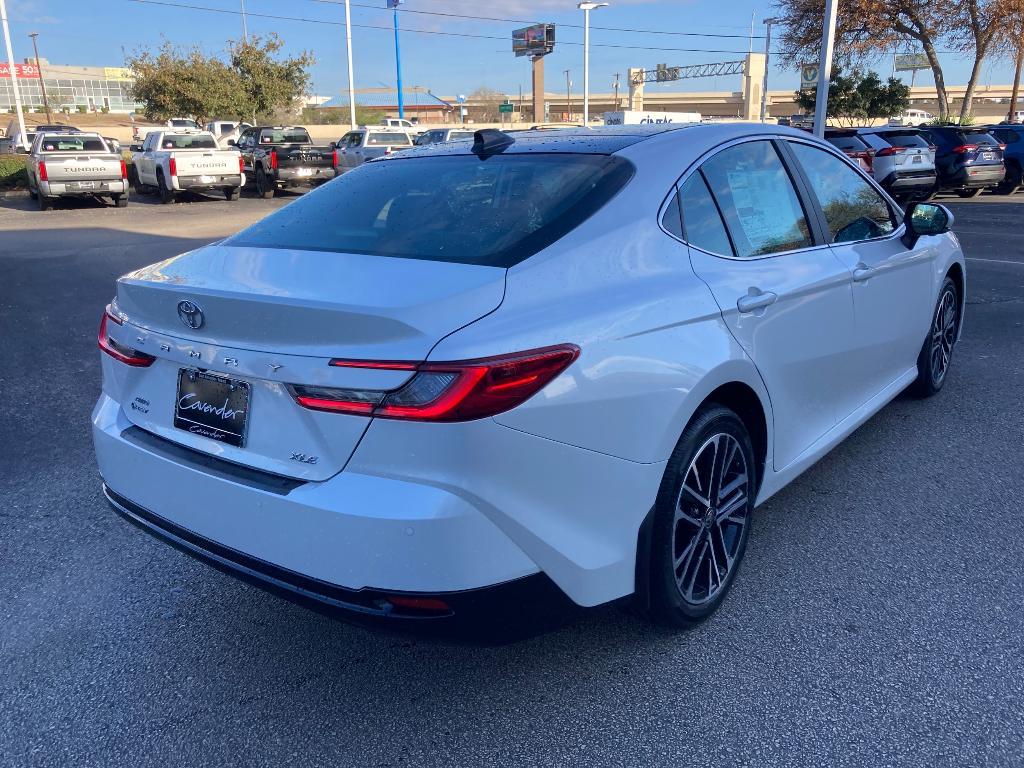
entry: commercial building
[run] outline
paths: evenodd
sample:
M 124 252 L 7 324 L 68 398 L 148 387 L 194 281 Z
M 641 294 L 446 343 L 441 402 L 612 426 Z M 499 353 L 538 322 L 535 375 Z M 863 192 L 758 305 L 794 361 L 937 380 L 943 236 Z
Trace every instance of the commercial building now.
M 131 99 L 129 92 L 131 81 L 128 70 L 122 67 L 95 67 L 51 64 L 43 58 L 38 69 L 34 60 L 26 59 L 24 63 L 15 65 L 20 95 L 25 110 L 38 111 L 43 109 L 43 85 L 52 112 L 58 113 L 66 108 L 70 112 L 104 112 L 125 114 L 141 109 L 140 105 Z M 0 64 L 0 112 L 13 111 L 15 104 L 10 66 L 6 63 Z

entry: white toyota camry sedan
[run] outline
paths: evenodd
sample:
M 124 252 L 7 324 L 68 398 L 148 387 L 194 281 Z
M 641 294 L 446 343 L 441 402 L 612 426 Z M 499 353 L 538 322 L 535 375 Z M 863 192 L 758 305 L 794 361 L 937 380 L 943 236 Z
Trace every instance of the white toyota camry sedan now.
M 961 328 L 966 266 L 947 209 L 919 203 L 904 212 L 840 152 L 800 131 L 751 124 L 621 127 L 536 133 L 477 132 L 474 141 L 421 147 L 367 163 L 228 239 L 124 275 L 100 323 L 103 390 L 92 415 L 95 448 L 107 498 L 127 520 L 198 558 L 295 601 L 352 618 L 420 628 L 455 627 L 513 634 L 529 622 L 628 597 L 655 621 L 681 627 L 703 620 L 723 602 L 745 554 L 753 511 L 907 387 L 926 397 L 942 389 Z

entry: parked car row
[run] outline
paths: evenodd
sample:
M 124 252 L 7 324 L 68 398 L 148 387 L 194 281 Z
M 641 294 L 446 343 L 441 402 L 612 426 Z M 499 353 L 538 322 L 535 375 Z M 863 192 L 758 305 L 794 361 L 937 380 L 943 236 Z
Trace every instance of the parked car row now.
M 1008 146 L 1019 143 L 1024 126 L 1008 125 L 997 126 L 930 126 L 918 128 L 891 125 L 878 127 L 825 130 L 825 139 L 853 159 L 896 199 L 901 201 L 926 200 L 943 191 L 951 191 L 964 198 L 976 197 L 987 189 L 1010 195 L 1021 186 L 1024 144 L 1008 152 Z

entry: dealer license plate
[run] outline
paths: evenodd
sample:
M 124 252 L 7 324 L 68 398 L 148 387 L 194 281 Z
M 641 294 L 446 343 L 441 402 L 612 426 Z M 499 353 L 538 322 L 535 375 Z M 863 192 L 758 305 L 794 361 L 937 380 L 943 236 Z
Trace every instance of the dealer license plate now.
M 248 382 L 230 379 L 221 376 L 192 369 L 179 369 L 174 415 L 174 427 L 238 447 L 244 446 L 250 399 L 250 386 Z
M 297 171 L 297 176 L 304 177 L 312 176 L 314 172 L 312 169 L 306 168 L 298 168 Z

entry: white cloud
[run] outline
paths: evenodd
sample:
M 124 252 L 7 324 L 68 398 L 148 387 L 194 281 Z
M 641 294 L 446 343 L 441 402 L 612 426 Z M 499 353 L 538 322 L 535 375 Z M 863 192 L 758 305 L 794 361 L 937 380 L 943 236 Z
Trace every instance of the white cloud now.
M 9 16 L 12 23 L 20 24 L 49 25 L 59 23 L 60 19 L 54 16 L 44 13 L 37 0 L 11 0 L 7 3 Z

